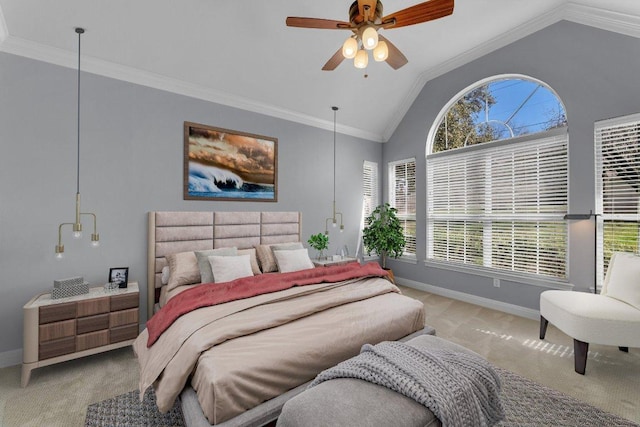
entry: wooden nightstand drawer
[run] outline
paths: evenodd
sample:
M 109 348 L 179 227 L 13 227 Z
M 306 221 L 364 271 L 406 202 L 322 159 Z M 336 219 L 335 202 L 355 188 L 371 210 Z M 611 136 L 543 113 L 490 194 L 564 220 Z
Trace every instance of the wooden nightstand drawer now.
M 80 318 L 77 319 L 77 334 L 83 334 L 91 332 L 110 328 L 109 327 L 109 313 L 102 314 Z
M 138 334 L 138 324 L 136 324 L 118 327 L 110 329 L 110 342 L 111 344 L 136 338 Z
M 113 328 L 125 325 L 134 324 L 138 325 L 138 308 L 132 308 L 132 309 L 117 311 L 119 312 L 113 312 L 109 314 L 109 328 Z
M 110 311 L 110 299 L 107 297 L 103 297 L 101 298 L 97 298 L 79 301 L 77 303 L 77 317 L 82 317 L 94 315 L 96 314 L 107 313 Z
M 46 324 L 39 326 L 39 342 L 41 343 L 49 341 L 66 337 L 74 336 L 76 333 L 76 328 L 75 319 L 68 320 Z
M 130 294 L 116 295 L 111 296 L 111 311 L 113 312 L 126 309 L 137 307 L 139 306 L 139 293 L 128 293 Z
M 23 308 L 23 357 L 21 385 L 26 387 L 33 369 L 127 346 L 136 338 L 139 332 L 139 290 L 137 282 L 130 282 L 126 289 L 105 290 L 103 286 L 89 288 L 89 293 L 56 299 L 52 298 L 52 293 L 42 293 L 33 297 Z
M 40 344 L 39 349 L 39 360 L 51 358 L 75 352 L 75 342 L 76 336 L 71 336 L 73 337 L 69 337 L 50 341 Z
M 76 351 L 81 351 L 92 348 L 103 346 L 109 344 L 109 330 L 101 330 L 99 331 L 78 335 L 76 341 Z
M 68 303 L 64 303 L 48 306 L 43 306 L 39 308 L 39 324 L 44 324 L 53 322 L 63 320 L 71 319 L 76 317 L 76 302 L 70 302 Z

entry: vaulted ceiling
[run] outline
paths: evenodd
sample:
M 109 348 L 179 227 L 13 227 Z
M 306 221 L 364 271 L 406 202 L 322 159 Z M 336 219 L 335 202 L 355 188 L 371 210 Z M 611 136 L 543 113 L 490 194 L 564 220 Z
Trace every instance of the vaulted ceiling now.
M 72 68 L 77 67 L 77 36 L 73 29 L 79 25 L 87 30 L 82 39 L 82 70 L 323 128 L 333 129 L 331 105 L 339 106 L 338 131 L 375 141 L 387 141 L 426 81 L 554 23 L 564 19 L 640 38 L 640 1 L 624 0 L 457 0 L 453 15 L 434 21 L 380 32 L 403 52 L 410 62 L 396 71 L 386 64 L 371 61 L 366 69 L 358 70 L 346 59 L 334 72 L 321 71 L 322 66 L 341 45 L 349 33 L 344 31 L 291 28 L 284 25 L 287 16 L 314 17 L 346 21 L 351 0 L 296 1 L 274 0 L 135 0 L 55 0 L 0 0 L 0 50 Z M 386 0 L 384 15 L 422 2 L 417 0 Z

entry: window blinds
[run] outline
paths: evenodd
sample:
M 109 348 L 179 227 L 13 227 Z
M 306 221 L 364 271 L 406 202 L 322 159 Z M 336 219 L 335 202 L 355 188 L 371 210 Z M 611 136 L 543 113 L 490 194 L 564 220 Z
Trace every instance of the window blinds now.
M 598 223 L 597 244 L 597 284 L 601 285 L 612 251 L 639 252 L 640 196 L 640 114 L 627 116 L 596 122 L 594 128 L 596 171 L 596 210 Z
M 427 157 L 427 259 L 445 261 L 514 272 L 562 278 L 566 277 L 566 263 L 567 227 L 563 217 L 567 211 L 567 189 L 568 147 L 566 130 L 535 139 L 520 139 L 487 147 L 452 150 Z
M 410 159 L 402 160 L 389 163 L 389 198 L 391 206 L 397 209 L 397 216 L 400 220 L 403 226 L 406 243 L 403 255 L 408 257 L 415 258 L 416 253 L 416 163 L 414 157 Z
M 374 162 L 364 161 L 363 170 L 363 225 L 365 219 L 370 215 L 379 203 L 378 188 L 379 188 L 378 173 L 378 164 Z

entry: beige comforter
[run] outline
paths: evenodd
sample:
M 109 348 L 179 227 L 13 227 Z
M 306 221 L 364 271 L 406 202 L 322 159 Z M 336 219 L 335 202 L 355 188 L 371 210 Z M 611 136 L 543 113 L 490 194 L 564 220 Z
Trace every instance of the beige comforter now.
M 212 424 L 217 424 L 311 379 L 322 370 L 358 353 L 361 345 L 367 342 L 394 340 L 424 327 L 424 316 L 422 303 L 398 294 L 399 290 L 387 280 L 378 277 L 298 287 L 196 310 L 179 318 L 150 348 L 146 347 L 148 335 L 146 328 L 133 344 L 140 363 L 140 393 L 155 383 L 157 405 L 162 412 L 169 410 L 197 365 L 192 382 L 205 415 Z

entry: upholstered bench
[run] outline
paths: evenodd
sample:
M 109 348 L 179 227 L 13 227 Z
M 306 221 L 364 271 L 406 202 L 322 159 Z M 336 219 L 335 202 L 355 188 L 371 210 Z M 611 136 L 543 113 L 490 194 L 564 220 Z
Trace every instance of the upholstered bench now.
M 347 378 L 340 378 L 324 382 L 301 393 L 286 402 L 278 419 L 277 427 L 365 426 L 401 426 L 405 427 L 416 426 L 441 426 L 440 422 L 429 409 L 408 397 L 381 386 L 357 379 Z M 432 335 L 423 335 L 407 341 L 407 344 L 418 348 L 431 350 L 439 348 L 474 354 L 471 350 Z

